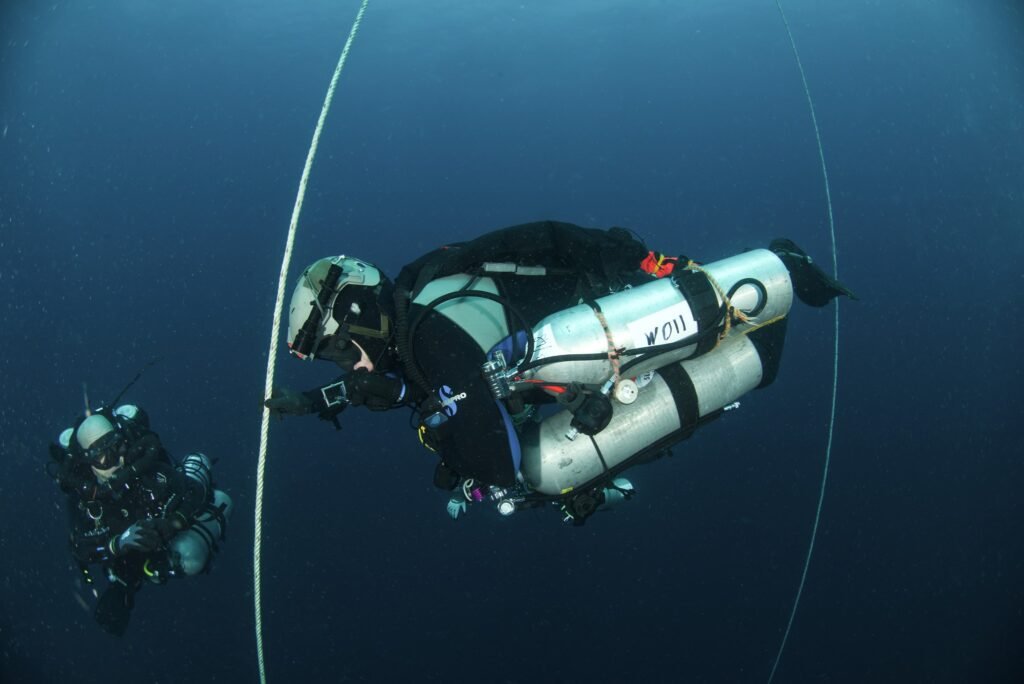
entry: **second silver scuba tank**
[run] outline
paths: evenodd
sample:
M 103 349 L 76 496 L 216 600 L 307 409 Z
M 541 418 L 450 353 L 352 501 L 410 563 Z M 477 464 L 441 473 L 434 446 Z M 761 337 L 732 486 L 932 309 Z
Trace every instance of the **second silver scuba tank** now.
M 222 536 L 224 531 L 222 524 L 230 515 L 233 504 L 229 495 L 218 489 L 213 489 L 210 458 L 200 453 L 192 453 L 184 458 L 181 467 L 185 475 L 199 484 L 207 495 L 212 490 L 212 503 L 199 513 L 188 528 L 179 533 L 170 541 L 169 546 L 185 575 L 195 575 L 203 571 L 206 567 L 216 543 Z
M 627 404 L 616 403 L 613 416 L 606 428 L 591 437 L 567 439 L 573 415 L 565 409 L 528 428 L 521 437 L 522 454 L 521 473 L 532 489 L 546 495 L 563 495 L 602 477 L 628 459 L 658 444 L 667 445 L 682 438 L 697 426 L 699 420 L 725 407 L 760 384 L 762 377 L 762 362 L 759 354 L 747 336 L 738 335 L 729 337 L 711 352 L 664 368 L 654 374 L 649 383 L 640 390 L 635 400 Z
M 202 487 L 204 499 L 207 497 L 212 486 L 212 478 L 211 474 L 212 466 L 210 459 L 204 454 L 200 453 L 191 453 L 184 458 L 181 465 L 181 469 L 184 474 Z

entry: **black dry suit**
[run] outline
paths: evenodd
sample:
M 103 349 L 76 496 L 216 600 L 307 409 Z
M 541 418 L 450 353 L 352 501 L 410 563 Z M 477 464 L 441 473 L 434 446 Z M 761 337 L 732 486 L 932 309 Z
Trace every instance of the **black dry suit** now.
M 162 581 L 175 566 L 166 545 L 176 531 L 188 527 L 199 513 L 209 506 L 209 491 L 174 465 L 155 432 L 149 429 L 147 416 L 141 409 L 133 420 L 105 409 L 98 411 L 111 422 L 123 438 L 124 465 L 105 483 L 99 483 L 77 442 L 78 423 L 71 435 L 69 447 L 51 444 L 51 456 L 56 466 L 54 477 L 66 495 L 70 523 L 70 548 L 87 582 L 92 582 L 89 565 L 100 564 L 111 583 L 97 608 L 96 619 L 109 631 L 119 634 L 126 628 L 133 595 L 147 578 L 151 581 Z M 161 537 L 161 547 L 150 553 L 115 553 L 115 539 L 136 523 L 151 525 Z
M 494 340 L 479 330 L 488 326 L 475 321 L 473 313 L 460 317 L 453 310 L 485 307 L 488 300 L 501 306 L 500 338 L 527 328 L 551 313 L 618 291 L 627 285 L 651 280 L 638 268 L 649 250 L 625 228 L 589 229 L 562 222 L 545 221 L 504 228 L 468 242 L 441 247 L 403 268 L 395 283 L 396 344 L 407 383 L 426 399 L 420 403 L 421 439 L 442 458 L 434 483 L 451 488 L 460 477 L 498 486 L 513 486 L 519 466 L 519 446 L 509 411 L 493 397 L 480 373 Z M 446 309 L 444 304 L 458 298 L 456 306 Z

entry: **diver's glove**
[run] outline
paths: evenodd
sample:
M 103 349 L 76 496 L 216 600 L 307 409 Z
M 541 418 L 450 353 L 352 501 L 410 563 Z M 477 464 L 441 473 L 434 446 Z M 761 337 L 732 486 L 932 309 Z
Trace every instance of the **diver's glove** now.
M 150 553 L 161 547 L 161 538 L 151 521 L 141 521 L 135 523 L 118 536 L 111 539 L 109 547 L 114 556 L 121 556 L 129 552 Z
M 164 543 L 168 542 L 173 537 L 187 526 L 187 522 L 182 514 L 178 513 L 166 518 L 156 518 L 148 522 Z
M 450 499 L 447 505 L 447 511 L 449 515 L 453 520 L 457 520 L 460 516 L 465 514 L 467 509 L 467 503 L 463 497 L 459 496 L 460 497 L 454 497 Z
M 314 408 L 313 401 L 303 393 L 285 388 L 274 387 L 270 398 L 264 400 L 264 406 L 281 419 L 286 415 L 304 415 L 312 412 Z

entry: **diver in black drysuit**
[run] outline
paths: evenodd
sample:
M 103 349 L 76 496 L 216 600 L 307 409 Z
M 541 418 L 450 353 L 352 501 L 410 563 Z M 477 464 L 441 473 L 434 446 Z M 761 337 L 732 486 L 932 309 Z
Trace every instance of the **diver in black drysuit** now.
M 92 565 L 100 565 L 108 582 L 94 610 L 94 618 L 105 631 L 121 637 L 127 628 L 136 593 L 147 583 L 164 583 L 169 578 L 195 573 L 195 568 L 182 568 L 182 559 L 169 542 L 182 531 L 194 529 L 205 535 L 207 528 L 196 524 L 196 517 L 204 513 L 217 520 L 216 530 L 223 536 L 224 512 L 213 508 L 208 458 L 197 453 L 188 456 L 182 466 L 176 467 L 149 424 L 147 413 L 131 404 L 113 410 L 100 409 L 63 432 L 58 441 L 50 447 L 52 466 L 50 472 L 67 497 L 71 550 L 86 583 L 93 585 Z M 208 552 L 210 556 L 217 541 L 210 536 Z
M 300 358 L 332 360 L 340 366 L 344 374 L 327 385 L 301 393 L 278 387 L 264 404 L 278 415 L 314 413 L 337 424 L 337 415 L 349 405 L 364 405 L 375 411 L 410 405 L 417 413 L 420 441 L 439 455 L 434 484 L 448 490 L 469 479 L 503 488 L 515 484 L 518 466 L 513 422 L 492 396 L 480 373 L 489 349 L 473 331 L 474 323 L 454 320 L 442 307 L 455 298 L 465 306 L 480 300 L 465 298 L 481 277 L 495 282 L 509 332 L 522 331 L 551 313 L 671 274 L 675 264 L 689 262 L 685 257 L 668 258 L 651 250 L 626 229 L 599 230 L 551 220 L 503 228 L 467 242 L 440 247 L 404 267 L 393 284 L 371 264 L 346 257 L 319 260 L 303 273 L 292 300 L 288 338 L 292 353 Z M 796 294 L 811 306 L 822 306 L 839 294 L 853 295 L 826 275 L 790 240 L 776 240 L 770 247 L 790 269 Z M 763 387 L 771 383 L 777 373 L 785 332 L 785 320 L 750 334 L 763 360 Z M 515 273 L 501 273 L 484 266 L 490 263 L 527 267 Z M 339 264 L 335 282 L 325 285 L 329 262 Z M 528 403 L 552 401 L 538 392 Z M 464 282 L 452 279 L 459 274 L 468 274 Z M 528 275 L 540 267 L 545 275 Z

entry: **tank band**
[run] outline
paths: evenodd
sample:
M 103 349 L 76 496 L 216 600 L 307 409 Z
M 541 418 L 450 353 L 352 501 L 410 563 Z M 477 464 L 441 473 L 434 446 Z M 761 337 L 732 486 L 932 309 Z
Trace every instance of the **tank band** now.
M 720 321 L 720 312 L 721 308 L 714 287 L 705 273 L 688 269 L 677 270 L 672 277 L 689 304 L 698 324 L 698 330 L 702 332 L 717 326 Z M 710 351 L 717 345 L 718 335 L 707 334 L 701 336 L 694 356 L 700 356 Z
M 699 417 L 699 410 L 697 392 L 689 375 L 680 364 L 675 363 L 659 369 L 658 373 L 666 383 L 675 403 L 675 407 L 680 421 L 679 439 L 686 439 L 697 428 Z

